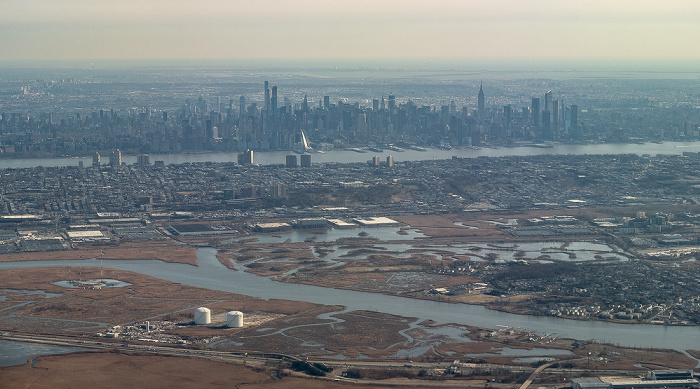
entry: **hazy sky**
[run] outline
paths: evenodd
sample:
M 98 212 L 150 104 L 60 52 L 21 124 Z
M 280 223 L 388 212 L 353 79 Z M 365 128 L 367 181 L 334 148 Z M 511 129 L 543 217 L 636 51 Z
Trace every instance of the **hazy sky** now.
M 419 58 L 442 59 L 468 58 L 643 59 L 700 59 L 697 40 L 700 36 L 700 1 L 696 0 L 375 0 L 18 0 L 0 0 L 0 59 L 11 60 L 189 59 L 306 58 Z

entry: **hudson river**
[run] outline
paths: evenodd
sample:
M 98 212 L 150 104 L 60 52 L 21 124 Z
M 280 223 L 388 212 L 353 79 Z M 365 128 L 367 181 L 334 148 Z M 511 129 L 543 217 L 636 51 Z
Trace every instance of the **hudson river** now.
M 368 151 L 364 153 L 347 150 L 334 150 L 323 153 L 311 152 L 313 163 L 324 163 L 328 162 L 347 163 L 366 162 L 377 156 L 384 158 L 391 154 L 396 162 L 441 159 L 449 159 L 453 157 L 464 158 L 544 155 L 627 154 L 649 155 L 666 154 L 680 155 L 684 152 L 700 152 L 700 142 L 666 142 L 662 143 L 628 144 L 597 144 L 581 145 L 559 144 L 547 148 L 526 146 L 521 147 L 473 148 L 443 150 L 428 148 L 424 151 L 408 149 L 402 152 L 387 150 L 380 152 Z M 163 161 L 167 164 L 178 164 L 192 162 L 237 162 L 237 152 L 227 152 L 225 153 L 202 153 L 154 154 L 150 156 L 151 163 L 157 160 Z M 26 168 L 40 166 L 48 167 L 59 166 L 77 166 L 81 160 L 86 167 L 92 165 L 92 156 L 81 158 L 38 158 L 16 159 L 0 159 L 0 168 Z M 286 155 L 294 153 L 290 151 L 254 152 L 254 162 L 261 165 L 284 164 Z M 136 162 L 136 156 L 123 156 L 122 161 L 131 165 Z M 106 163 L 107 156 L 103 156 L 102 163 Z

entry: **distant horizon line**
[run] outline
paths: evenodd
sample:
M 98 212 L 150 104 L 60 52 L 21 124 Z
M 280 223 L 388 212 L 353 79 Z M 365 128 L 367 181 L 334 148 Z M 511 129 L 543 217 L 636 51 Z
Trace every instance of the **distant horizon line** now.
M 496 70 L 533 71 L 568 71 L 605 70 L 663 72 L 669 71 L 695 73 L 700 72 L 700 58 L 602 58 L 598 57 L 588 58 L 571 58 L 540 57 L 534 58 L 508 57 L 446 58 L 422 57 L 409 57 L 359 58 L 351 57 L 317 58 L 289 57 L 269 58 L 100 58 L 52 59 L 0 59 L 0 67 L 20 67 L 55 68 L 65 66 L 90 68 L 136 66 L 171 67 L 244 66 L 253 66 L 268 69 L 286 69 L 293 65 L 313 65 L 328 69 L 366 70 L 431 70 L 425 66 L 437 66 L 439 70 L 468 70 L 488 71 L 490 66 Z M 524 69 L 523 66 L 537 66 L 533 69 Z
M 209 73 L 213 76 L 232 76 L 236 73 L 245 73 L 249 76 L 261 77 L 265 73 L 275 73 L 319 78 L 396 79 L 409 79 L 427 77 L 445 77 L 453 81 L 457 78 L 475 80 L 512 79 L 651 79 L 700 80 L 700 59 L 669 60 L 649 59 L 645 60 L 557 59 L 470 59 L 380 58 L 376 59 L 298 58 L 262 59 L 113 59 L 91 60 L 0 60 L 0 73 L 15 73 L 27 77 L 43 77 L 42 72 L 74 73 L 135 72 Z

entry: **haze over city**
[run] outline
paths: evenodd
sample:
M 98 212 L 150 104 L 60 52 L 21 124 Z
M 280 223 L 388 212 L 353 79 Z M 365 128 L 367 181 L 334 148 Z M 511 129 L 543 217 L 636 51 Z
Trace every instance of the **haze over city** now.
M 600 1 L 569 2 L 550 0 L 523 1 L 502 0 L 485 2 L 473 0 L 419 1 L 370 1 L 366 0 L 333 2 L 309 0 L 291 2 L 278 0 L 246 1 L 203 0 L 198 2 L 153 0 L 149 1 L 91 2 L 79 0 L 8 0 L 4 1 L 0 21 L 2 61 L 74 61 L 82 65 L 108 60 L 132 61 L 193 60 L 323 60 L 340 67 L 353 60 L 361 65 L 364 61 L 413 60 L 415 64 L 444 62 L 497 64 L 503 62 L 514 63 L 580 66 L 584 63 L 639 67 L 640 62 L 652 67 L 677 66 L 688 68 L 700 58 L 694 47 L 700 32 L 700 3 L 693 1 Z M 268 66 L 285 65 L 269 61 Z

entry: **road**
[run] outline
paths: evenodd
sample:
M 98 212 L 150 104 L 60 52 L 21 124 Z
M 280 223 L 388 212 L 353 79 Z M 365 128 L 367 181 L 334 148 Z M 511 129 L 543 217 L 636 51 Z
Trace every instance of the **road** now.
M 219 360 L 242 364 L 261 366 L 277 364 L 280 360 L 293 361 L 302 359 L 296 356 L 274 353 L 240 352 L 204 350 L 198 350 L 152 344 L 129 344 L 118 342 L 87 340 L 80 338 L 4 333 L 0 333 L 0 339 L 11 341 L 38 343 L 98 350 L 112 350 L 117 349 L 171 356 L 195 357 Z M 406 369 L 431 371 L 447 369 L 452 365 L 448 362 L 362 361 L 352 360 L 337 361 L 317 360 L 307 360 L 311 363 L 316 362 L 332 367 L 338 372 L 352 368 L 365 369 L 377 368 L 382 369 Z M 316 378 L 368 384 L 376 384 L 398 386 L 445 386 L 452 387 L 466 384 L 497 388 L 516 388 L 516 384 L 504 384 L 479 380 L 446 380 L 442 381 L 420 380 L 369 380 L 365 379 L 355 380 L 335 375 Z M 528 379 L 518 389 L 527 389 L 540 372 L 560 361 L 553 361 L 534 369 L 528 366 L 513 365 L 460 363 L 460 367 L 484 370 L 508 370 L 512 372 L 532 372 Z M 549 371 L 553 373 L 568 374 L 585 373 L 587 369 L 562 369 L 556 368 Z M 596 373 L 611 375 L 637 373 L 639 372 L 607 370 Z M 294 375 L 305 376 L 300 373 Z
M 530 384 L 531 384 L 538 374 L 544 370 L 545 368 L 549 367 L 558 362 L 559 361 L 552 361 L 554 362 L 547 363 L 540 366 L 535 370 L 525 382 L 521 385 L 519 389 L 527 389 Z
M 162 355 L 203 357 L 207 358 L 234 361 L 239 363 L 246 362 L 261 362 L 260 363 L 283 360 L 298 360 L 299 358 L 282 354 L 266 353 L 224 352 L 220 351 L 188 349 L 155 345 L 128 344 L 124 343 L 95 341 L 64 337 L 25 335 L 21 335 L 5 333 L 0 335 L 0 339 L 4 340 L 48 344 L 61 346 L 78 347 L 89 349 L 98 349 L 109 350 L 118 349 L 152 353 Z

